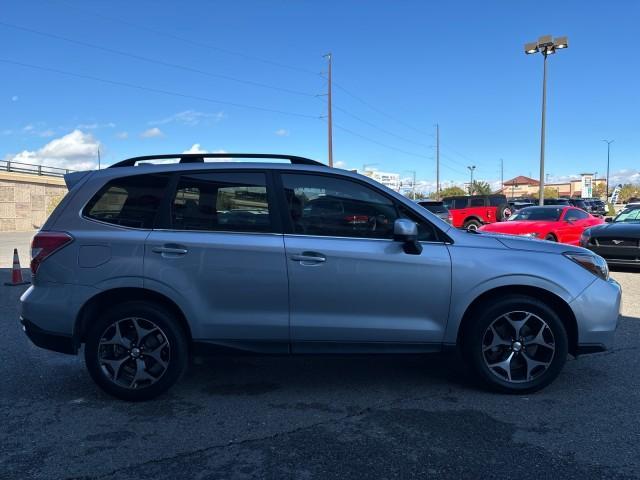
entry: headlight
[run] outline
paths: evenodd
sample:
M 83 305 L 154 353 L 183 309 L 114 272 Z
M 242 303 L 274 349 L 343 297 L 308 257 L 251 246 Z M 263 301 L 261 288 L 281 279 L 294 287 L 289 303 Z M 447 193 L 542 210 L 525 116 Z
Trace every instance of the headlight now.
M 589 232 L 585 231 L 581 234 L 580 241 L 580 245 L 584 247 L 585 247 L 588 245 L 590 238 Z
M 581 253 L 567 252 L 563 255 L 577 263 L 595 275 L 605 280 L 609 279 L 609 271 L 607 263 L 602 257 L 586 253 Z
M 526 233 L 522 234 L 519 234 L 519 236 L 521 236 L 529 238 L 538 238 L 538 234 L 536 233 Z

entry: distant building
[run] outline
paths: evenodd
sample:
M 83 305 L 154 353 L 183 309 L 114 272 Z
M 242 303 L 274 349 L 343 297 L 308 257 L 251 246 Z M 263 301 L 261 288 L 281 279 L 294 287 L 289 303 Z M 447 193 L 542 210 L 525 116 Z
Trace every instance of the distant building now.
M 365 171 L 361 173 L 375 180 L 385 186 L 391 189 L 396 191 L 400 191 L 401 183 L 400 174 L 394 173 L 375 171 Z
M 556 189 L 558 196 L 567 197 L 590 197 L 595 196 L 595 190 L 599 185 L 606 186 L 606 180 L 602 178 L 594 179 L 592 174 L 581 174 L 581 178 L 562 183 L 545 183 L 545 187 Z M 504 182 L 501 192 L 505 194 L 508 198 L 529 197 L 539 192 L 539 181 L 529 177 L 523 176 L 518 176 Z

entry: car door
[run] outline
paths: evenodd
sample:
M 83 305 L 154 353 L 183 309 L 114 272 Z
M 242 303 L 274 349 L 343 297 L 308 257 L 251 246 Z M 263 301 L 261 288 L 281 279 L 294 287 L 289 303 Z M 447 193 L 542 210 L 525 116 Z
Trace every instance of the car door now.
M 281 173 L 281 184 L 286 215 L 284 240 L 289 276 L 291 338 L 293 351 L 334 351 L 348 344 L 352 350 L 356 344 L 359 351 L 377 351 L 390 345 L 412 345 L 418 350 L 429 349 L 442 340 L 448 314 L 451 285 L 451 264 L 448 249 L 435 227 L 408 207 L 397 203 L 374 187 L 358 180 L 329 174 Z M 393 223 L 400 216 L 417 220 L 424 249 L 419 256 L 404 253 L 401 243 L 393 241 Z M 329 211 L 329 205 L 335 205 L 335 210 Z
M 189 310 L 189 319 L 194 339 L 221 342 L 267 342 L 277 351 L 288 351 L 289 332 L 288 283 L 280 221 L 273 209 L 272 191 L 265 171 L 232 171 L 211 170 L 198 172 L 185 172 L 175 178 L 173 192 L 167 201 L 163 228 L 152 231 L 145 244 L 145 286 L 168 295 Z
M 561 241 L 565 243 L 574 244 L 578 244 L 582 233 L 589 225 L 589 214 L 581 209 L 571 207 L 565 210 L 562 220 L 561 235 L 562 236 Z

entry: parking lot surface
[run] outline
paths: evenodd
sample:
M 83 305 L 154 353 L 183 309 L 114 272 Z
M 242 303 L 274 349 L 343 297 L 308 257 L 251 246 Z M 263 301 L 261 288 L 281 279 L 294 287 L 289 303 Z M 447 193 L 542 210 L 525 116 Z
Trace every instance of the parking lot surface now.
M 85 371 L 82 357 L 65 356 L 33 347 L 18 326 L 16 304 L 23 287 L 0 287 L 0 479 L 71 479 L 281 478 L 331 479 L 360 478 L 640 478 L 640 470 L 640 273 L 615 271 L 612 275 L 623 285 L 623 317 L 617 333 L 615 348 L 609 352 L 570 359 L 560 377 L 543 391 L 529 396 L 507 396 L 480 391 L 451 355 L 368 357 L 214 357 L 197 360 L 183 381 L 164 396 L 146 403 L 127 403 L 110 398 L 98 390 Z M 0 275 L 9 278 L 5 263 Z

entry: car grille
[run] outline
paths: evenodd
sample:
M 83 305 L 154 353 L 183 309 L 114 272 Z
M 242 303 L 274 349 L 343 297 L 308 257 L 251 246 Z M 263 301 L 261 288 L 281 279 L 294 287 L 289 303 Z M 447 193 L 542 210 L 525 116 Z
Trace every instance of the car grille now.
M 591 238 L 591 244 L 596 246 L 619 247 L 640 247 L 640 240 L 635 238 L 614 238 L 616 237 L 608 238 L 599 238 Z

